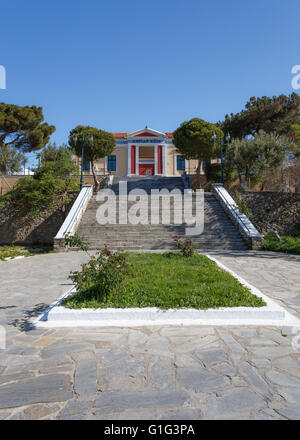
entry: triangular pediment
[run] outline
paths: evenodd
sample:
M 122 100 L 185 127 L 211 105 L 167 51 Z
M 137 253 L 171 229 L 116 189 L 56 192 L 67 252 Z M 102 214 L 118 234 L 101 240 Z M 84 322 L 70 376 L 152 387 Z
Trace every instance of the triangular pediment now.
M 146 127 L 144 128 L 139 130 L 131 133 L 128 133 L 127 137 L 130 138 L 151 137 L 160 137 L 158 138 L 166 137 L 166 135 L 165 133 L 154 130 L 148 127 Z

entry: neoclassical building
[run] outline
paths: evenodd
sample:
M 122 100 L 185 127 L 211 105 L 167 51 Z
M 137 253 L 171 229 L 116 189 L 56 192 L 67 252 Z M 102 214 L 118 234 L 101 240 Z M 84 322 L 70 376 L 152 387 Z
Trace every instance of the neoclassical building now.
M 104 158 L 98 161 L 95 166 L 95 170 L 98 175 L 112 174 L 122 176 L 147 175 L 176 176 L 185 173 L 190 174 L 194 174 L 197 166 L 197 160 L 184 160 L 178 153 L 172 141 L 173 137 L 172 133 L 166 133 L 151 129 L 147 127 L 131 133 L 112 133 L 116 141 L 116 148 L 112 155 Z M 90 163 L 85 168 L 85 174 L 90 174 Z

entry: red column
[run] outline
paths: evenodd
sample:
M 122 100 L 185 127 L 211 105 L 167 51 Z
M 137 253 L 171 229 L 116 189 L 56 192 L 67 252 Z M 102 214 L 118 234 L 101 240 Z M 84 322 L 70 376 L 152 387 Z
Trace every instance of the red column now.
M 135 174 L 136 172 L 136 148 L 135 146 L 131 146 L 131 174 Z
M 162 174 L 162 146 L 158 146 L 157 149 L 157 172 L 158 174 Z

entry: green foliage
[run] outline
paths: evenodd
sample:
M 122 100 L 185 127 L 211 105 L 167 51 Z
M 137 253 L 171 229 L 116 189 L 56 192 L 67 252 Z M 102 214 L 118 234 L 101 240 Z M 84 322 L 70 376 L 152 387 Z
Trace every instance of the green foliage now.
M 216 182 L 220 182 L 221 180 L 221 165 L 218 163 L 211 163 L 210 161 L 206 161 L 205 164 L 204 169 L 205 167 L 205 174 L 208 181 Z
M 230 134 L 232 138 L 237 138 L 241 139 L 248 135 L 254 135 L 262 130 L 268 133 L 274 132 L 280 135 L 285 135 L 290 136 L 293 130 L 292 128 L 293 124 L 299 124 L 299 120 L 300 112 L 299 108 L 300 102 L 300 96 L 293 92 L 290 96 L 283 95 L 277 96 L 271 98 L 264 96 L 260 98 L 252 97 L 247 103 L 244 110 L 236 114 L 226 115 L 225 120 L 222 124 L 223 131 Z
M 277 241 L 279 240 L 274 236 L 275 235 L 269 234 L 264 237 L 264 248 L 265 250 L 281 252 L 287 253 L 291 253 L 300 254 L 300 237 L 285 236 L 281 236 L 281 241 Z
M 0 260 L 4 260 L 8 258 L 13 258 L 19 256 L 24 256 L 26 257 L 38 254 L 45 253 L 53 252 L 53 247 L 50 245 L 28 245 L 18 246 L 14 244 L 7 246 L 0 246 Z
M 180 251 L 184 257 L 188 258 L 192 257 L 195 253 L 195 251 L 197 248 L 197 246 L 193 244 L 192 240 L 191 239 L 187 239 L 183 240 L 179 238 L 181 237 L 175 235 L 175 236 L 171 237 L 173 238 L 175 242 L 177 247 Z
M 253 219 L 253 214 L 250 208 L 247 204 L 247 202 L 243 194 L 238 191 L 234 191 L 233 198 L 236 203 L 238 207 L 240 212 L 245 215 L 251 220 Z
M 219 145 L 221 132 L 219 127 L 215 125 L 198 118 L 194 118 L 189 121 L 184 122 L 173 132 L 173 142 L 179 153 L 186 159 L 198 159 L 200 155 L 203 161 L 217 156 L 219 150 L 217 146 Z M 214 142 L 212 137 L 214 132 L 217 135 L 216 141 Z
M 273 169 L 279 166 L 284 162 L 287 153 L 295 148 L 293 144 L 284 136 L 279 136 L 274 133 L 266 133 L 263 131 L 258 131 L 251 140 L 246 138 L 240 139 L 236 138 L 228 145 L 226 150 L 225 165 L 229 168 L 236 169 L 239 175 L 245 174 L 246 183 L 251 178 Z
M 82 141 L 84 138 L 84 163 L 91 162 L 92 171 L 94 179 L 95 187 L 97 190 L 99 187 L 99 183 L 97 180 L 94 170 L 94 162 L 97 160 L 112 154 L 111 153 L 114 151 L 116 145 L 115 140 L 112 134 L 102 130 L 93 127 L 87 126 L 83 126 L 79 125 L 70 132 L 69 140 L 69 144 L 72 150 L 77 156 L 77 157 L 81 157 L 82 153 Z
M 55 142 L 53 144 L 49 143 L 49 145 L 44 148 L 41 152 L 41 159 L 42 163 L 45 162 L 60 162 L 62 161 L 73 162 L 73 155 L 71 149 L 65 144 L 63 144 L 59 146 L 57 146 Z
M 83 237 L 82 237 L 77 233 L 76 232 L 73 236 L 69 233 L 67 233 L 64 237 L 64 246 L 72 248 L 76 248 L 79 250 L 81 250 L 87 252 L 89 248 L 89 242 Z
M 11 172 L 11 173 L 15 173 L 19 172 L 21 167 L 25 161 L 26 160 L 24 154 L 16 149 L 15 147 L 11 146 L 7 146 L 3 144 L 2 147 L 0 145 L 0 172 L 4 174 Z
M 42 164 L 35 172 L 35 178 L 39 179 L 43 176 L 47 175 L 51 175 L 68 180 L 72 179 L 72 176 L 77 173 L 77 167 L 74 162 L 72 155 L 68 149 L 63 147 L 59 152 L 55 160 L 46 160 L 42 158 Z M 47 158 L 47 152 L 46 155 Z
M 265 305 L 264 301 L 253 294 L 229 273 L 221 269 L 212 261 L 202 255 L 195 255 L 189 259 L 180 254 L 168 252 L 164 254 L 151 254 L 129 253 L 127 257 L 128 269 L 128 275 L 118 288 L 114 290 L 114 295 L 104 296 L 99 289 L 97 297 L 97 291 L 92 286 L 89 290 L 80 292 L 70 296 L 64 300 L 63 305 L 72 308 L 128 308 L 158 307 L 163 310 L 172 309 L 182 309 L 186 308 L 203 309 L 225 307 L 237 307 L 241 306 L 260 307 Z
M 189 121 L 184 122 L 173 132 L 173 143 L 180 154 L 186 159 L 197 159 L 198 161 L 197 173 L 198 177 L 198 186 L 200 186 L 200 169 L 203 160 L 209 160 L 214 157 L 218 156 L 219 148 L 217 147 L 220 142 L 221 131 L 218 126 L 210 123 L 198 118 L 194 118 Z M 213 134 L 216 133 L 216 141 L 213 140 Z
M 35 172 L 34 176 L 25 177 L 20 179 L 12 190 L 5 195 L 1 197 L 0 201 L 7 201 L 14 212 L 22 215 L 26 214 L 30 217 L 36 217 L 42 212 L 49 209 L 63 209 L 71 201 L 68 192 L 78 190 L 78 185 L 76 181 L 72 176 L 74 170 L 74 166 L 73 162 L 68 162 L 63 158 L 55 162 L 44 162 L 40 168 Z
M 121 285 L 128 274 L 127 254 L 122 252 L 112 252 L 106 247 L 105 249 L 98 253 L 96 257 L 92 256 L 89 262 L 81 266 L 81 271 L 71 272 L 70 279 L 74 282 L 78 295 L 85 300 L 95 299 L 101 301 L 103 298 L 107 300 L 108 296 L 114 294 Z
M 44 120 L 42 109 L 41 107 L 31 106 L 21 106 L 10 104 L 0 103 L 0 148 L 11 146 L 20 149 L 24 152 L 28 152 L 41 149 L 49 142 L 50 136 L 55 130 L 55 126 L 49 126 Z
M 211 163 L 210 161 L 206 161 L 205 164 L 205 174 L 208 182 L 221 182 L 221 164 L 219 163 Z M 228 167 L 228 165 L 225 160 L 224 162 L 223 160 L 223 166 L 224 180 L 226 181 L 230 181 L 234 180 L 237 176 L 236 177 L 236 172 L 231 168 L 233 167 Z

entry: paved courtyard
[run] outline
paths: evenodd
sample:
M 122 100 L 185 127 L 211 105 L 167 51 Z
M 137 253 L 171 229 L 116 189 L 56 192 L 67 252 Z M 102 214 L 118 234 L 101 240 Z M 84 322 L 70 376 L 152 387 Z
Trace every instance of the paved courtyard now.
M 288 329 L 261 327 L 176 327 L 45 329 L 30 330 L 29 320 L 69 288 L 68 272 L 77 268 L 87 258 L 81 251 L 62 254 L 49 254 L 0 263 L 0 324 L 5 326 L 7 334 L 7 348 L 0 351 L 0 419 L 219 419 L 300 419 L 300 349 L 295 350 L 291 344 L 293 336 Z M 245 251 L 231 252 L 211 253 L 215 257 L 300 318 L 300 256 Z

